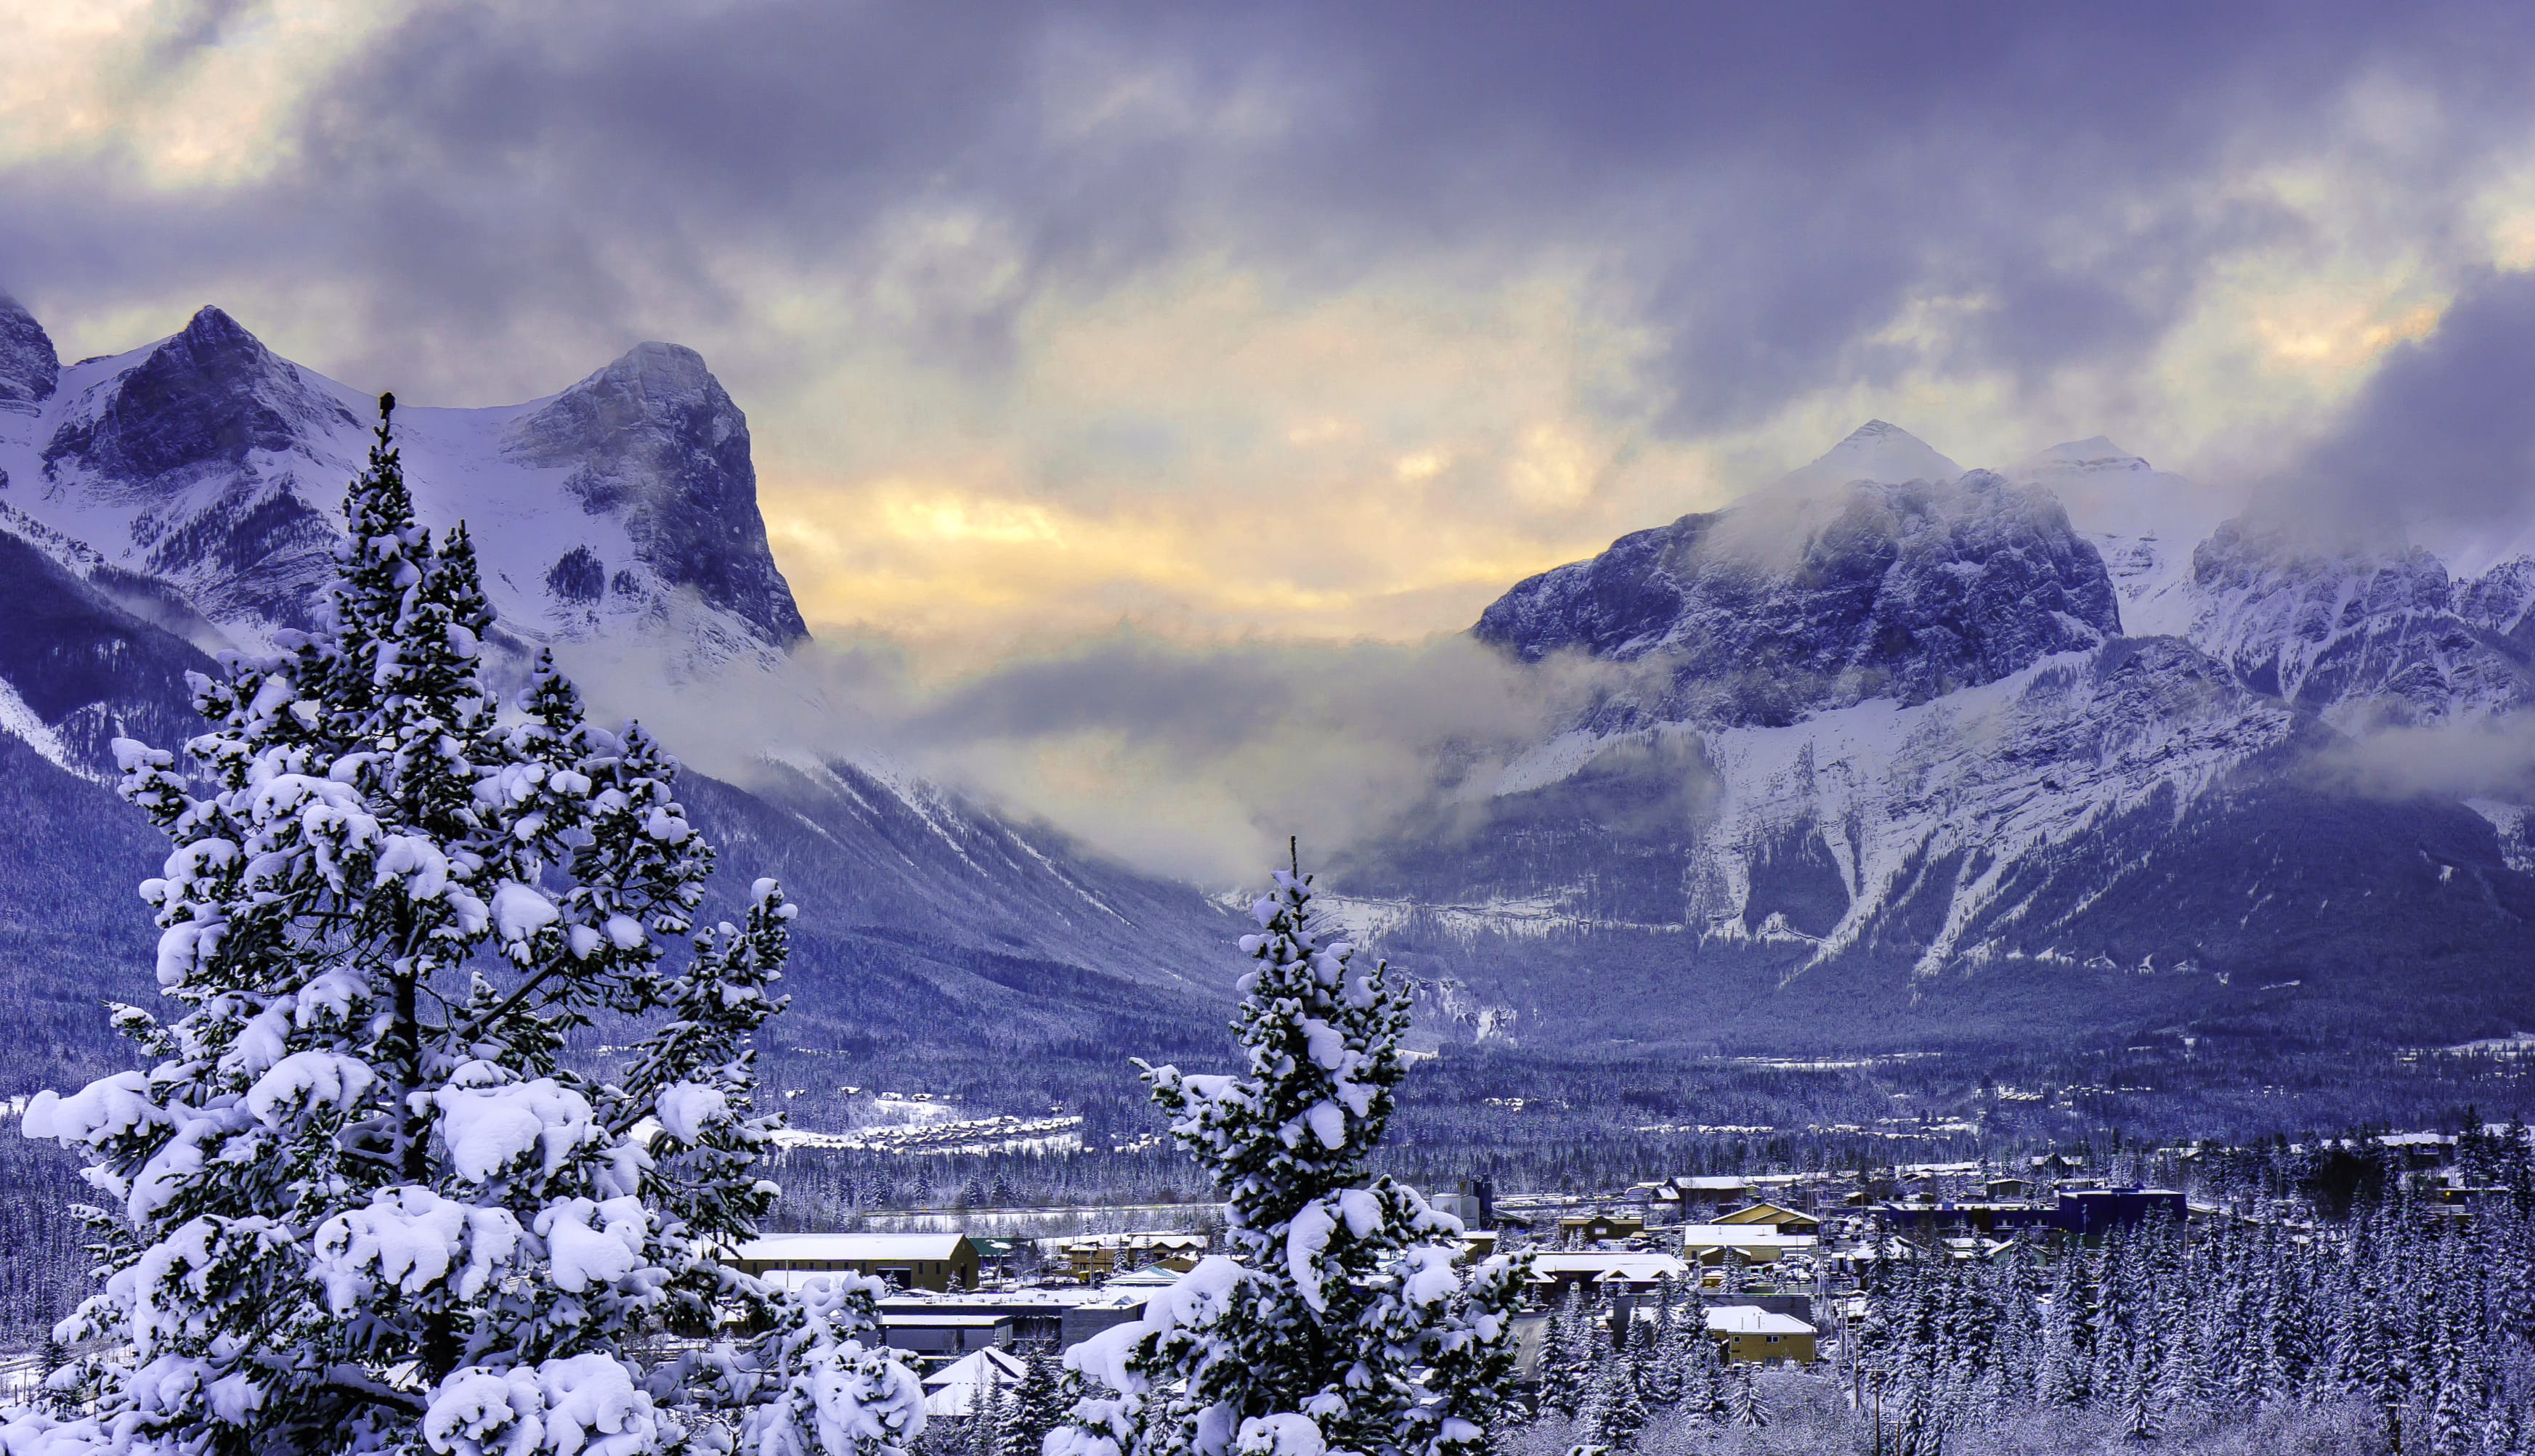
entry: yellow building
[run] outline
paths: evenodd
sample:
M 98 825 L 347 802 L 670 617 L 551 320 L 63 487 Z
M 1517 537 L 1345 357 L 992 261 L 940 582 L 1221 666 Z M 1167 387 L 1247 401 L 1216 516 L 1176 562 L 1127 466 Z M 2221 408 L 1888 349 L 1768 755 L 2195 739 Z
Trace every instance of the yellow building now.
M 727 1261 L 742 1272 L 795 1289 L 821 1274 L 853 1273 L 881 1279 L 899 1289 L 942 1292 L 976 1288 L 980 1275 L 980 1252 L 966 1236 L 955 1234 L 789 1234 L 767 1236 L 741 1245 Z
M 1723 1225 L 1769 1225 L 1791 1234 L 1817 1234 L 1820 1228 L 1821 1220 L 1812 1215 L 1771 1203 L 1761 1202 L 1718 1216 L 1711 1222 Z
M 1762 1364 L 1782 1361 L 1809 1365 L 1818 1358 L 1816 1327 L 1795 1316 L 1771 1312 L 1753 1305 L 1711 1306 L 1705 1310 L 1706 1327 L 1722 1358 L 1739 1363 Z

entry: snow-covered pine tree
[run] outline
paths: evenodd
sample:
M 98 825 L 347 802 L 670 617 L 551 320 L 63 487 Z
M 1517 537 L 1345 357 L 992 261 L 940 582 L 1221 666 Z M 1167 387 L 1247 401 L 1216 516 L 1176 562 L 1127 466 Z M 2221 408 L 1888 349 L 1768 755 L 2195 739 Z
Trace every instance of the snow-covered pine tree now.
M 30 1104 L 23 1130 L 86 1149 L 110 1207 L 92 1211 L 106 1284 L 63 1328 L 106 1350 L 76 1368 L 94 1416 L 40 1431 L 45 1452 L 309 1453 L 398 1451 L 526 1456 L 599 1445 L 615 1456 L 677 1448 L 700 1434 L 701 1401 L 754 1402 L 780 1385 L 754 1351 L 725 1346 L 663 1365 L 636 1358 L 638 1345 L 673 1324 L 701 1331 L 725 1309 L 763 1323 L 782 1355 L 823 1344 L 880 1367 L 828 1402 L 856 1432 L 903 1414 L 913 1379 L 854 1342 L 874 1327 L 867 1292 L 841 1288 L 811 1317 L 712 1257 L 752 1232 L 773 1191 L 756 1170 L 772 1126 L 753 1116 L 746 1037 L 770 1013 L 789 908 L 762 881 L 745 928 L 722 927 L 679 965 L 667 950 L 693 930 L 711 857 L 671 792 L 676 764 L 637 728 L 616 734 L 588 725 L 571 689 L 543 660 L 518 713 L 499 712 L 479 648 L 490 616 L 463 527 L 437 540 L 415 520 L 383 397 L 376 446 L 346 501 L 347 539 L 318 626 L 194 684 L 210 731 L 186 746 L 206 782 L 180 775 L 171 753 L 118 742 L 126 793 L 175 841 L 162 875 L 142 886 L 162 928 L 156 974 L 177 1019 L 125 1009 L 117 1023 L 155 1063 Z M 562 1053 L 569 1036 L 604 1014 L 636 1031 L 616 1080 Z M 873 1456 L 887 1441 L 798 1444 L 794 1449 Z
M 2144 1341 L 2134 1345 L 2128 1367 L 2122 1378 L 2120 1416 L 2124 1437 L 2133 1440 L 2154 1440 L 2161 1431 L 2159 1404 L 2154 1361 Z
M 1070 1403 L 1065 1399 L 1063 1372 L 1053 1352 L 1033 1348 L 1024 1358 L 1024 1367 L 1006 1417 L 1005 1446 L 1011 1456 L 1036 1456 L 1049 1432 L 1064 1421 Z
M 1633 1450 L 1647 1420 L 1647 1411 L 1638 1391 L 1634 1374 L 1626 1358 L 1613 1352 L 1597 1362 L 1580 1420 L 1579 1441 L 1570 1448 L 1570 1456 L 1598 1456 Z
M 1241 1075 L 1190 1075 L 1170 1066 L 1142 1066 L 1153 1098 L 1172 1118 L 1173 1135 L 1206 1168 L 1225 1197 L 1230 1256 L 1209 1256 L 1149 1303 L 1144 1319 L 1100 1334 L 1070 1352 L 1069 1362 L 1118 1394 L 1083 1401 L 1048 1444 L 1048 1456 L 1300 1456 L 1325 1449 L 1373 1456 L 1477 1456 L 1510 1405 L 1511 1322 L 1525 1273 L 1518 1260 L 1487 1265 L 1465 1278 L 1454 1266 L 1459 1223 L 1366 1164 L 1392 1111 L 1408 999 L 1380 962 L 1364 967 L 1350 942 L 1330 938 L 1313 914 L 1311 880 L 1296 864 L 1253 909 L 1262 931 L 1241 940 L 1253 964 L 1233 1025 L 1247 1058 Z
M 1758 1371 L 1748 1363 L 1737 1362 L 1731 1367 L 1733 1374 L 1730 1390 L 1728 1417 L 1735 1426 L 1756 1429 L 1767 1426 L 1771 1420 L 1771 1413 L 1760 1384 Z

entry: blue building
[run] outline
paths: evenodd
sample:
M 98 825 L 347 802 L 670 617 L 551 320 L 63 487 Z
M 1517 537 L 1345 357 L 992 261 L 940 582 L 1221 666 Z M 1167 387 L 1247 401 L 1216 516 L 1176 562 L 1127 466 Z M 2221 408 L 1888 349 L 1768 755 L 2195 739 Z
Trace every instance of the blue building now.
M 2087 1238 L 2168 1217 L 2180 1222 L 2187 1214 L 2185 1195 L 2172 1189 L 2121 1188 L 2061 1190 L 2052 1205 L 2005 1202 L 1884 1203 L 1869 1210 L 1884 1228 L 1930 1233 L 1951 1231 L 1998 1235 L 2026 1229 Z

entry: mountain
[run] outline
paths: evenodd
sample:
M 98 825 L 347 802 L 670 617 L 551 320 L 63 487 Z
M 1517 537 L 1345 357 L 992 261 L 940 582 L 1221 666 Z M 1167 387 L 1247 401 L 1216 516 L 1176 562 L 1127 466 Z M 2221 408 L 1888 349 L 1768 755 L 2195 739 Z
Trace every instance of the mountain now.
M 2508 634 L 2524 632 L 2534 571 L 2505 570 L 2460 587 L 2413 560 L 2365 577 L 2306 568 L 2235 523 L 2187 550 L 2180 538 L 2216 513 L 2214 499 L 2098 440 L 2057 449 L 2008 478 L 1972 470 L 1949 481 L 1825 480 L 1884 458 L 1913 471 L 1935 455 L 1879 423 L 1774 490 L 1619 541 L 1605 554 L 1520 582 L 1482 614 L 1473 634 L 1523 663 L 1573 651 L 1627 669 L 1575 722 L 1489 777 L 1463 781 L 1341 868 L 1353 919 L 1408 965 L 1463 966 L 1464 991 L 1536 1039 L 1811 1039 L 1835 1046 L 2011 1035 L 2019 1024 L 2115 1035 L 2162 1027 L 2349 1028 L 2380 1037 L 2535 1024 L 2534 890 L 2489 806 L 2369 796 L 2329 770 L 2348 739 L 2336 704 L 2397 699 L 2498 709 L 2517 701 Z M 2188 637 L 2124 635 L 2133 606 L 2193 627 Z M 2107 566 L 2104 541 L 2145 549 Z
M 1916 703 L 2008 676 L 2045 655 L 2093 646 L 2120 631 L 2114 592 L 2103 564 L 2048 494 L 1978 470 L 1948 481 L 1886 484 L 1864 479 L 1781 514 L 1736 511 L 1685 516 L 1671 525 L 1623 537 L 1601 556 L 1529 578 L 1488 607 L 1474 630 L 1478 637 L 1529 663 L 1568 650 L 1614 662 L 1659 661 L 1670 673 L 1666 692 L 1647 709 L 1659 721 L 1786 722 L 1806 713 L 1884 697 Z
M 2119 597 L 2124 629 L 2134 636 L 2180 635 L 2188 631 L 2195 608 L 2190 598 L 2195 547 L 2239 508 L 2232 496 L 2159 469 L 2101 436 L 2053 447 L 2003 472 L 2012 480 L 2048 491 L 2063 507 L 2105 563 Z
M 748 655 L 772 660 L 807 634 L 765 538 L 744 416 L 693 350 L 649 342 L 552 397 L 488 409 L 401 408 L 398 435 L 427 524 L 469 523 L 503 630 L 515 644 L 645 632 L 708 663 Z M 367 455 L 376 399 L 278 357 L 219 309 L 203 308 L 178 334 L 124 354 L 72 364 L 30 409 L 0 411 L 0 462 L 9 506 L 118 570 L 166 583 L 230 640 L 252 645 L 279 628 L 304 626 L 333 561 L 343 486 Z M 23 341 L 0 361 L 0 378 L 36 376 L 51 347 Z M 0 339 L 26 335 L 34 324 L 20 311 L 0 318 Z
M 2364 716 L 2410 723 L 2511 710 L 2535 699 L 2535 642 L 2526 629 L 2531 593 L 2535 593 L 2535 562 L 2519 559 L 2473 580 L 2455 581 L 2440 559 L 2418 547 L 2363 548 L 2313 545 L 2291 527 L 2239 518 L 2222 524 L 2194 554 L 2191 599 L 2196 610 L 2186 632 L 2252 685 L 2341 722 Z
M 310 622 L 340 535 L 339 501 L 367 452 L 376 399 L 280 358 L 217 309 L 203 309 L 179 334 L 122 355 L 74 363 L 43 391 L 52 345 L 23 308 L 0 309 L 0 995 L 38 1035 L 0 1064 L 0 1094 L 69 1080 L 118 1056 L 98 1001 L 147 1001 L 154 928 L 130 888 L 155 872 L 164 842 L 110 791 L 112 736 L 174 746 L 199 731 L 185 675 L 216 670 L 210 654 Z M 729 781 L 686 772 L 686 802 L 721 850 L 713 893 L 727 899 L 760 875 L 778 875 L 803 908 L 788 984 L 796 1001 L 768 1057 L 769 1075 L 810 1120 L 847 1084 L 978 1090 L 1020 1106 L 1077 1097 L 1092 1064 L 1110 1081 L 1126 1047 L 1170 1056 L 1216 1041 L 1234 968 L 1234 918 L 1190 887 L 1137 876 L 1086 853 L 1052 828 L 1017 821 L 884 764 L 781 751 Z M 646 343 L 558 394 L 517 406 L 464 410 L 398 406 L 398 439 L 420 516 L 442 529 L 465 521 L 483 563 L 500 639 L 516 650 L 572 638 L 664 646 L 696 683 L 739 689 L 775 673 L 807 629 L 766 543 L 744 416 L 693 350 Z

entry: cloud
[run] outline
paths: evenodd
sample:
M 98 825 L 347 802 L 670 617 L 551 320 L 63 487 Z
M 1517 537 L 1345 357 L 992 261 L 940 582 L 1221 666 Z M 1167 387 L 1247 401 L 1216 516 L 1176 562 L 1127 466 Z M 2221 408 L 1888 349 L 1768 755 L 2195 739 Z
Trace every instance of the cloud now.
M 2487 265 L 2535 256 L 2535 97 L 2521 84 L 2535 17 L 2484 7 L 1611 6 L 1589 20 L 1525 6 L 1008 7 L 719 0 L 641 6 L 256 0 L 90 6 L 55 0 L 0 58 L 0 283 L 31 301 L 74 355 L 127 347 L 217 300 L 287 354 L 353 383 L 443 403 L 500 403 L 552 392 L 647 336 L 700 346 L 751 413 L 780 556 L 819 625 L 928 640 L 971 657 L 1134 622 L 1176 635 L 1415 638 L 1460 626 L 1503 583 L 1776 474 L 1874 414 L 1898 420 L 1975 465 L 2101 431 L 2169 467 L 2270 468 Z
M 744 668 L 709 683 L 666 688 L 663 667 L 635 643 L 577 644 L 564 663 L 605 712 L 641 716 L 687 760 L 715 775 L 747 783 L 761 776 L 769 748 L 883 762 L 954 785 L 1007 811 L 1051 821 L 1097 849 L 1149 873 L 1217 886 L 1257 876 L 1293 834 L 1326 855 L 1367 839 L 1464 781 L 1488 783 L 1496 769 L 1629 673 L 1570 659 L 1522 669 L 1462 634 L 1414 642 L 1188 644 L 1123 630 L 1045 655 L 1017 658 L 942 679 L 926 679 L 908 653 L 886 641 L 810 647 L 778 674 Z
M 2520 534 L 2535 524 L 2535 273 L 2487 273 L 2471 280 L 2424 336 L 2395 345 L 2333 428 L 2310 446 L 2271 485 L 2277 503 L 2303 517 L 2321 513 L 2341 528 L 2378 534 L 2390 530 L 2449 538 L 2492 531 Z
M 2429 725 L 2380 728 L 2343 741 L 2318 754 L 2314 766 L 2330 780 L 2369 798 L 2399 800 L 2428 796 L 2520 804 L 2535 803 L 2535 719 L 2521 717 L 2457 719 Z

